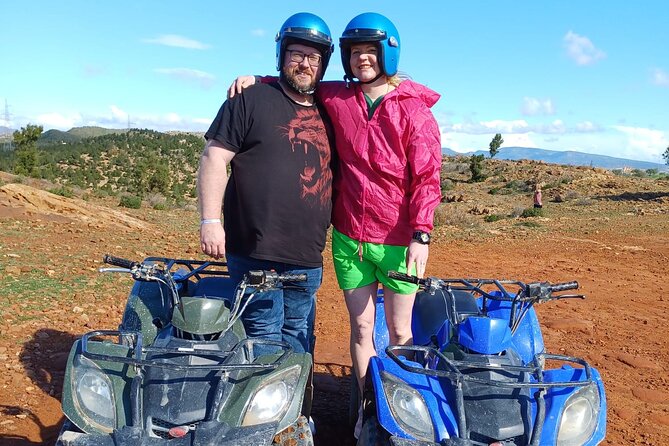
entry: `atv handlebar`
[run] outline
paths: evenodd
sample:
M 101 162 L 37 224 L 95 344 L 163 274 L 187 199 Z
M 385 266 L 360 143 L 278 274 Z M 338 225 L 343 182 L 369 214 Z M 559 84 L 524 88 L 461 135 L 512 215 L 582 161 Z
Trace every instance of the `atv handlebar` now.
M 572 281 L 570 282 L 560 283 L 549 285 L 549 288 L 551 292 L 559 292 L 569 290 L 578 289 L 579 285 L 577 281 Z
M 132 269 L 138 267 L 141 263 L 133 261 L 105 254 L 103 257 L 103 262 L 111 265 L 116 266 L 123 268 Z
M 279 282 L 286 282 L 290 281 L 299 282 L 307 280 L 307 274 L 279 274 L 274 271 L 252 270 L 247 273 L 247 283 L 251 286 L 259 286 L 263 285 L 272 286 Z
M 413 283 L 419 285 L 425 285 L 425 279 L 418 278 L 417 276 L 409 275 L 404 273 L 400 273 L 396 271 L 388 271 L 388 276 L 389 278 L 406 282 Z
M 423 278 L 394 271 L 388 271 L 388 277 L 390 278 L 415 284 L 424 290 L 433 293 L 439 289 L 457 289 L 476 293 L 487 298 L 500 299 L 485 291 L 483 286 L 491 286 L 501 292 L 503 296 L 502 300 L 511 300 L 515 297 L 510 294 L 506 287 L 518 288 L 517 296 L 523 300 L 527 299 L 541 301 L 571 297 L 583 298 L 583 295 L 552 295 L 560 292 L 577 289 L 580 285 L 575 281 L 565 282 L 552 284 L 548 282 L 539 282 L 525 283 L 518 281 L 487 279 L 466 279 L 462 278 L 442 279 L 431 277 Z

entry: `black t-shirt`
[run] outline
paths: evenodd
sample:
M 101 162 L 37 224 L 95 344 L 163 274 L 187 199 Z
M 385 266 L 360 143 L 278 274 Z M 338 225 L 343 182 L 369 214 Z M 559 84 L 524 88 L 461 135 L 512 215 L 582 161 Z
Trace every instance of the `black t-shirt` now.
M 232 254 L 310 267 L 322 266 L 322 253 L 331 215 L 332 174 L 331 161 L 332 133 L 325 114 L 318 106 L 300 106 L 287 97 L 278 84 L 257 84 L 224 103 L 206 134 L 205 139 L 215 139 L 236 153 L 231 162 L 231 173 L 224 196 L 224 226 L 226 233 L 226 250 Z

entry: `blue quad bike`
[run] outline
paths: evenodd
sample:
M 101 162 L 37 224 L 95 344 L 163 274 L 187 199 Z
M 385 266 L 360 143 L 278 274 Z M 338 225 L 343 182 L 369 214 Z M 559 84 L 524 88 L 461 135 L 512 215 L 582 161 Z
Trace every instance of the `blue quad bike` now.
M 419 284 L 412 319 L 413 346 L 389 346 L 381 293 L 378 299 L 375 326 L 375 346 L 379 354 L 371 359 L 362 396 L 363 424 L 357 446 L 484 446 L 538 445 L 567 446 L 599 444 L 605 437 L 606 415 L 606 397 L 600 373 L 583 359 L 546 353 L 539 323 L 533 306 L 537 303 L 585 296 L 563 293 L 578 288 L 577 282 L 554 284 L 485 279 L 423 279 L 390 271 L 389 277 Z M 351 409 L 358 407 L 357 385 L 353 385 Z
M 309 353 L 296 353 L 288 343 L 247 337 L 240 317 L 251 300 L 260 293 L 277 287 L 299 286 L 306 276 L 281 274 L 271 271 L 250 271 L 238 286 L 231 281 L 225 263 L 150 257 L 139 263 L 106 255 L 103 261 L 114 266 L 100 271 L 129 273 L 135 280 L 118 330 L 100 330 L 87 333 L 73 345 L 67 363 L 62 399 L 65 420 L 57 441 L 56 446 L 135 446 L 144 445 L 189 446 L 276 445 L 313 446 L 313 435 L 308 419 L 311 404 L 312 358 Z

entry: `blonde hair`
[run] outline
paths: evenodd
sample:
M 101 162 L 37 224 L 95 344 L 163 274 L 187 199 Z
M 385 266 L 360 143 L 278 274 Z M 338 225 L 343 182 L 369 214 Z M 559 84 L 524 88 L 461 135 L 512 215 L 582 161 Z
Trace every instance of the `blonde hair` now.
M 386 82 L 390 85 L 394 87 L 397 87 L 404 80 L 411 79 L 411 78 L 408 74 L 404 72 L 398 71 L 395 75 L 387 77 Z

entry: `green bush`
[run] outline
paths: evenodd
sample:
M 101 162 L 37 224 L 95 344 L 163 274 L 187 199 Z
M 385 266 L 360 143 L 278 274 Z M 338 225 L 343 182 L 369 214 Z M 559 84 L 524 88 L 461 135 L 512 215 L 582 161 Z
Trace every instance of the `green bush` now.
M 496 214 L 485 215 L 484 220 L 486 222 L 493 222 L 501 220 L 504 218 L 502 215 Z
M 119 206 L 127 208 L 135 209 L 139 209 L 141 206 L 142 201 L 140 197 L 132 195 L 125 195 L 120 198 Z
M 483 165 L 485 157 L 481 154 L 482 155 L 472 155 L 470 158 L 469 166 L 471 174 L 470 182 L 483 182 L 487 177 L 483 172 L 484 167 Z
M 523 218 L 540 217 L 544 216 L 543 208 L 537 208 L 531 207 L 533 208 L 525 208 L 520 216 Z
M 73 190 L 65 186 L 60 186 L 60 187 L 49 189 L 48 191 L 53 194 L 65 197 L 66 198 L 73 198 L 74 195 Z

